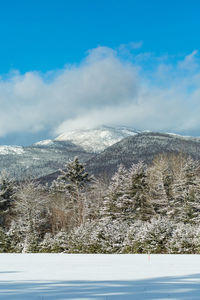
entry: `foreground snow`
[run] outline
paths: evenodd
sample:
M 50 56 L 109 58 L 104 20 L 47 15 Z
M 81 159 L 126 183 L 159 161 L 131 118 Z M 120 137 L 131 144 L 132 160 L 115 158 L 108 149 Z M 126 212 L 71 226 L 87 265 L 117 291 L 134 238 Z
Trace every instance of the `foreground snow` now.
M 63 254 L 0 254 L 0 299 L 20 300 L 45 299 L 86 299 L 90 300 L 95 299 L 99 300 L 124 299 L 142 300 L 145 299 L 200 299 L 200 255 L 151 255 L 150 257 L 147 255 L 85 255 L 79 254 L 75 255 Z

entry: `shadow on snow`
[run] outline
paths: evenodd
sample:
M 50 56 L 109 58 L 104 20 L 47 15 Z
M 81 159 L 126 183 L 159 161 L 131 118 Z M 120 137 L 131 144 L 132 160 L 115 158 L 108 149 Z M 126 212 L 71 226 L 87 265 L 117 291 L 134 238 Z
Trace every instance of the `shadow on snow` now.
M 28 281 L 4 281 L 0 282 L 0 299 L 21 300 L 28 299 L 32 300 L 33 299 L 43 300 L 48 299 L 86 299 L 109 300 L 114 299 L 118 300 L 127 299 L 139 300 L 148 299 L 171 299 L 184 300 L 200 299 L 200 273 L 186 276 L 162 277 L 149 279 L 128 281 L 50 281 L 46 282 Z

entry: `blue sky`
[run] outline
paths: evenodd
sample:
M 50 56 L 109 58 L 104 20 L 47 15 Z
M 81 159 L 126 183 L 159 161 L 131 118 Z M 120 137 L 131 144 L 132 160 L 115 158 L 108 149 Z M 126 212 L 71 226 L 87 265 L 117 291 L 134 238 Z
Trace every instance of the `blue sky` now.
M 154 0 L 142 0 L 138 1 L 130 0 L 36 0 L 9 0 L 0 2 L 0 27 L 1 45 L 0 49 L 1 65 L 0 69 L 1 73 L 6 73 L 11 69 L 17 69 L 23 72 L 37 70 L 45 72 L 49 70 L 60 68 L 69 63 L 76 63 L 82 60 L 87 51 L 100 45 L 115 48 L 122 44 L 143 41 L 143 52 L 153 52 L 157 55 L 167 53 L 172 55 L 183 54 L 187 54 L 200 47 L 200 42 L 199 35 L 200 25 L 199 16 L 200 4 L 198 0 L 170 0 L 166 1 Z
M 56 0 L 9 0 L 0 2 L 0 36 L 1 40 L 0 55 L 0 102 L 1 106 L 0 119 L 0 144 L 29 144 L 37 140 L 55 136 L 66 130 L 86 126 L 90 127 L 100 125 L 104 123 L 112 125 L 126 125 L 142 129 L 172 131 L 187 134 L 200 135 L 200 124 L 198 120 L 200 77 L 199 58 L 200 38 L 199 40 L 200 24 L 199 14 L 200 8 L 200 2 L 193 0 L 189 1 L 129 0 Z M 117 116 L 112 119 L 111 115 Z

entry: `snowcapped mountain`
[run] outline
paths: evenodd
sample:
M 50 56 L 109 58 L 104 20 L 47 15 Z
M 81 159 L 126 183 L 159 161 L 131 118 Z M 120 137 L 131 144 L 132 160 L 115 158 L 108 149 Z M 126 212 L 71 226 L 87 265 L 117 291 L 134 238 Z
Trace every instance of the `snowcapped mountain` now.
M 69 131 L 64 133 L 53 140 L 45 140 L 38 142 L 31 146 L 26 147 L 18 146 L 0 146 L 0 173 L 2 169 L 6 169 L 10 176 L 19 180 L 21 179 L 39 177 L 44 176 L 64 167 L 65 164 L 76 156 L 78 156 L 81 161 L 85 162 L 93 156 L 126 137 L 136 135 L 139 131 L 124 127 L 112 127 L 102 126 L 94 129 Z
M 150 164 L 157 155 L 162 154 L 173 154 L 181 153 L 194 158 L 195 159 L 200 160 L 200 138 L 190 137 L 186 137 L 174 134 L 161 133 L 155 132 L 142 132 L 134 136 L 130 136 L 107 148 L 104 151 L 88 160 L 86 163 L 87 170 L 91 173 L 97 175 L 111 176 L 117 169 L 117 167 L 121 164 L 128 168 L 134 163 L 138 163 L 140 161 Z
M 86 170 L 91 174 L 93 174 L 97 177 L 101 177 L 105 179 L 111 178 L 111 177 L 117 169 L 117 167 L 121 164 L 128 168 L 134 163 L 138 163 L 139 161 L 143 161 L 149 165 L 157 155 L 162 154 L 173 154 L 181 153 L 194 158 L 200 161 L 200 138 L 179 136 L 175 134 L 170 134 L 155 132 L 148 132 L 146 131 L 126 137 L 110 146 L 101 152 L 92 156 L 85 162 Z M 40 177 L 41 182 L 45 183 L 47 182 L 49 183 L 53 180 L 57 178 L 60 173 L 57 171 L 41 178 Z
M 125 127 L 117 127 L 101 126 L 93 129 L 83 129 L 66 132 L 54 139 L 45 140 L 38 142 L 33 145 L 28 147 L 14 146 L 0 146 L 0 171 L 5 168 L 11 176 L 19 180 L 27 178 L 36 178 L 48 175 L 53 173 L 59 169 L 64 167 L 67 162 L 77 156 L 79 157 L 80 161 L 85 162 L 89 172 L 95 174 L 111 174 L 121 162 L 127 166 L 140 160 L 151 162 L 154 156 L 159 153 L 170 152 L 182 152 L 195 158 L 200 159 L 200 139 L 193 137 L 186 137 L 171 133 L 169 134 L 150 132 L 140 132 L 131 128 Z
M 85 151 L 95 153 L 99 153 L 108 147 L 118 142 L 124 138 L 129 136 L 133 136 L 139 133 L 139 131 L 126 127 L 117 127 L 102 126 L 92 129 L 82 129 L 70 131 L 63 133 L 53 140 L 46 140 L 38 142 L 33 145 L 38 146 L 52 146 L 56 143 L 63 142 L 70 142 L 84 149 Z

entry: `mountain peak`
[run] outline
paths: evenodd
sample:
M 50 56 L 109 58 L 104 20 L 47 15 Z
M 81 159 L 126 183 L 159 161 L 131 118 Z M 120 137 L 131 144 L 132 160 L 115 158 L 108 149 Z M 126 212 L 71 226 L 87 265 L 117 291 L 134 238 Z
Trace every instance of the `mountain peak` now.
M 75 144 L 80 146 L 85 150 L 89 152 L 93 152 L 98 153 L 102 151 L 106 148 L 121 140 L 126 137 L 135 135 L 135 134 L 139 133 L 139 131 L 126 127 L 115 127 L 107 126 L 103 125 L 92 129 L 82 129 L 69 131 L 62 134 L 57 137 L 54 141 L 67 142 L 69 141 Z

